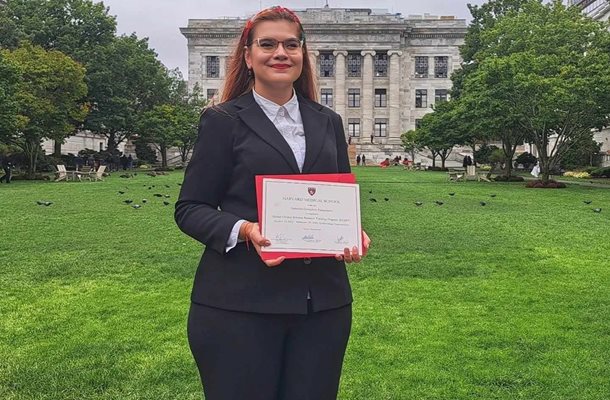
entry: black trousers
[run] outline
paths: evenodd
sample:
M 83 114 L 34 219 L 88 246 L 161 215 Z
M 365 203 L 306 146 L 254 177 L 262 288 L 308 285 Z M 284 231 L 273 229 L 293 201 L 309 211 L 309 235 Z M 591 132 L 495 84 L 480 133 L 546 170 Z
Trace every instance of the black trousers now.
M 308 315 L 290 314 L 265 314 L 231 311 L 191 303 L 188 321 L 188 336 L 190 347 L 199 370 L 206 400 L 336 400 L 342 365 L 351 327 L 351 305 L 314 313 L 310 306 Z

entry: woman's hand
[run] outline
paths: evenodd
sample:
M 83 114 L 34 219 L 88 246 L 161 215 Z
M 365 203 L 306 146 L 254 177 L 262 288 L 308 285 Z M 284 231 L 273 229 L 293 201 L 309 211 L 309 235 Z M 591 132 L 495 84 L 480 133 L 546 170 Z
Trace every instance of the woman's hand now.
M 267 238 L 263 237 L 260 231 L 259 225 L 260 224 L 246 221 L 241 226 L 239 232 L 238 237 L 243 240 L 250 241 L 256 249 L 257 253 L 261 256 L 261 247 L 268 246 L 271 244 Z M 286 257 L 282 256 L 275 259 L 267 260 L 262 261 L 269 267 L 273 267 L 278 265 L 284 261 Z
M 351 250 L 351 252 L 349 248 L 345 248 L 343 254 L 338 254 L 335 256 L 337 260 L 341 261 L 342 260 L 348 263 L 354 262 L 359 263 L 363 257 L 358 254 L 358 247 L 354 246 Z M 371 241 L 365 231 L 362 231 L 363 239 L 363 247 L 365 251 L 362 253 L 366 253 L 368 251 Z

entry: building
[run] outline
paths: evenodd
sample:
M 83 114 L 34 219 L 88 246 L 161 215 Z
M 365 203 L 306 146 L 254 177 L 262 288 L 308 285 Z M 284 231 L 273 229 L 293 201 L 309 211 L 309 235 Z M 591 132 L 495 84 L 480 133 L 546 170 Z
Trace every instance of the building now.
M 400 138 L 401 133 L 415 128 L 418 122 L 437 102 L 446 101 L 452 84 L 450 77 L 452 72 L 460 67 L 459 47 L 463 42 L 467 27 L 465 20 L 428 15 L 404 17 L 384 10 L 332 8 L 325 7 L 296 11 L 306 30 L 309 55 L 318 77 L 320 102 L 336 111 L 343 117 L 346 135 L 352 144 L 352 153 L 365 154 L 372 162 L 390 156 L 404 154 Z M 190 89 L 197 84 L 209 98 L 215 96 L 222 87 L 228 57 L 232 46 L 239 36 L 246 21 L 239 18 L 219 19 L 191 19 L 181 31 L 188 41 L 189 63 L 188 77 Z
M 610 21 L 610 0 L 568 0 L 568 4 L 580 7 L 587 15 L 596 20 L 601 21 Z M 594 140 L 601 144 L 602 162 L 602 166 L 610 166 L 610 127 L 594 134 Z

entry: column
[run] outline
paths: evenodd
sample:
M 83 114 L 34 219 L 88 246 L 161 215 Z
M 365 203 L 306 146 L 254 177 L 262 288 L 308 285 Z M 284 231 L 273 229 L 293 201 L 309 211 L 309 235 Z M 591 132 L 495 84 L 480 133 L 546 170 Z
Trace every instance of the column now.
M 401 143 L 400 137 L 401 133 L 400 114 L 400 81 L 401 77 L 400 70 L 400 58 L 402 54 L 402 51 L 396 50 L 389 50 L 388 54 L 390 64 L 389 67 L 389 79 L 390 83 L 388 104 L 389 108 L 389 122 L 388 139 L 389 143 Z
M 361 134 L 364 143 L 370 143 L 370 136 L 373 132 L 373 111 L 374 89 L 373 78 L 374 74 L 373 57 L 376 53 L 372 50 L 363 50 L 360 54 L 364 57 L 363 61 L 362 76 L 361 110 L 362 115 Z M 378 144 L 379 140 L 380 139 L 376 139 Z
M 333 94 L 334 100 L 334 109 L 344 120 L 344 124 L 347 128 L 346 111 L 346 89 L 345 85 L 346 73 L 346 63 L 347 51 L 334 51 L 333 54 L 335 57 L 335 90 Z

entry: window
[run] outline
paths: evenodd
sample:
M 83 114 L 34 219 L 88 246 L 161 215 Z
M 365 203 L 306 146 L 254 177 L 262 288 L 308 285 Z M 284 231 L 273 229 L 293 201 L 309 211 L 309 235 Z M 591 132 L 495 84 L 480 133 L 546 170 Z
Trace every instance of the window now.
M 220 62 L 220 61 L 218 56 L 207 56 L 206 59 L 206 76 L 209 78 L 219 78 Z
M 321 104 L 331 108 L 333 107 L 333 90 L 328 88 L 324 88 L 322 89 L 321 90 Z
M 427 106 L 427 90 L 425 89 L 416 89 L 415 107 L 418 108 L 426 108 Z
M 426 56 L 416 56 L 415 59 L 415 77 L 420 78 L 427 78 L 428 76 L 429 67 L 428 62 L 428 57 Z
M 349 118 L 348 121 L 348 133 L 350 137 L 359 137 L 360 135 L 360 119 L 356 118 Z
M 348 53 L 347 59 L 348 77 L 361 77 L 362 65 L 362 58 L 361 54 L 357 53 Z
M 421 128 L 423 119 L 415 119 L 415 128 L 417 129 Z
M 448 76 L 448 57 L 446 56 L 437 56 L 439 57 L 435 57 L 435 78 L 447 78 Z
M 101 152 L 103 151 L 103 147 L 104 143 L 103 142 L 99 142 L 99 151 Z
M 375 119 L 374 126 L 374 136 L 377 137 L 386 137 L 387 135 L 387 119 Z
M 352 89 L 348 89 L 348 107 L 360 107 L 360 90 L 359 88 L 356 88 Z
M 207 89 L 207 98 L 208 100 L 212 100 L 216 95 L 217 93 L 217 89 Z
M 335 58 L 332 53 L 320 53 L 320 77 L 334 77 Z
M 376 54 L 374 60 L 374 64 L 375 76 L 378 77 L 385 77 L 387 76 L 388 66 L 388 58 L 387 53 L 385 54 Z
M 444 102 L 448 100 L 448 90 L 446 89 L 436 89 L 435 92 L 435 103 L 439 103 Z
M 375 107 L 387 107 L 387 90 L 385 89 L 375 89 Z

